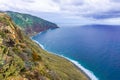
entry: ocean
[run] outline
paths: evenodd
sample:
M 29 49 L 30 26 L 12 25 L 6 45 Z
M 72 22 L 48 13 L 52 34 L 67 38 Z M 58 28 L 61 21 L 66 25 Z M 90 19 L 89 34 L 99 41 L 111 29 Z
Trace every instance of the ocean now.
M 34 36 L 31 38 L 33 39 L 40 43 L 45 50 L 49 51 L 68 59 L 75 64 L 80 68 L 93 80 L 120 80 L 120 26 L 104 25 L 89 25 L 85 26 L 69 27 L 62 27 L 57 29 L 45 31 Z

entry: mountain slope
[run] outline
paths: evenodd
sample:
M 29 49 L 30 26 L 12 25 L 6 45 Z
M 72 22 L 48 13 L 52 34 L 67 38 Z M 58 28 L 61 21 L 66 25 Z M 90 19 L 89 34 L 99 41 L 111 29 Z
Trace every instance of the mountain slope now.
M 85 80 L 89 79 L 72 64 L 72 63 L 65 59 L 49 53 L 41 49 L 38 44 L 35 43 L 27 36 L 14 24 L 9 16 L 4 13 L 0 13 L 0 80 Z
M 38 33 L 42 31 L 46 31 L 45 30 L 58 28 L 59 27 L 55 24 L 40 18 L 27 14 L 24 14 L 15 12 L 7 11 L 6 13 L 10 16 L 15 23 L 24 30 L 25 33 L 29 35 L 33 35 Z

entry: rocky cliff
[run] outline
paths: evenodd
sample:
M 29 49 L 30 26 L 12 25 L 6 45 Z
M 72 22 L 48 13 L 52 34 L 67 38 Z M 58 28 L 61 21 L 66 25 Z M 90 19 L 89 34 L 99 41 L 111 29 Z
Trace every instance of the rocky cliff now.
M 39 45 L 35 43 L 27 36 L 14 24 L 12 20 L 8 15 L 4 13 L 0 13 L 0 80 L 86 80 L 88 79 L 80 70 L 75 67 L 72 63 L 65 59 L 49 53 L 41 49 Z

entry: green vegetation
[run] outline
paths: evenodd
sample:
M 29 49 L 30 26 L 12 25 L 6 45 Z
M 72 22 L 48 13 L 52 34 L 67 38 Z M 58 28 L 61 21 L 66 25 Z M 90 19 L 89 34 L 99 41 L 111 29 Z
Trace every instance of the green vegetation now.
M 87 80 L 88 78 L 81 72 L 70 62 L 65 59 L 55 55 L 49 53 L 40 48 L 40 46 L 32 41 L 29 37 L 24 34 L 12 21 L 10 18 L 10 17 L 3 13 L 0 13 L 0 80 Z
M 24 14 L 15 12 L 7 11 L 6 13 L 10 16 L 15 23 L 22 29 L 23 29 L 26 34 L 29 35 L 34 35 L 42 31 L 44 31 L 48 29 L 52 29 L 57 28 L 59 27 L 55 24 L 40 18 L 27 14 Z

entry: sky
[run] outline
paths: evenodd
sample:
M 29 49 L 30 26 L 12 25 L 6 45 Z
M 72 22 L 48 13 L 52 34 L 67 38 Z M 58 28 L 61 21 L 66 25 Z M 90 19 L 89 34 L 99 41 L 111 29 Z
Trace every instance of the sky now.
M 120 0 L 13 0 L 1 0 L 0 3 L 0 10 L 3 11 L 13 11 L 18 12 L 31 14 L 45 19 L 53 22 L 61 26 L 77 26 L 81 25 L 98 24 L 103 24 L 116 25 L 120 25 Z

